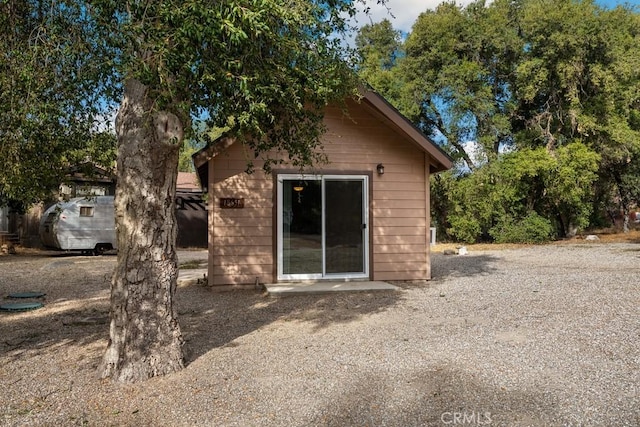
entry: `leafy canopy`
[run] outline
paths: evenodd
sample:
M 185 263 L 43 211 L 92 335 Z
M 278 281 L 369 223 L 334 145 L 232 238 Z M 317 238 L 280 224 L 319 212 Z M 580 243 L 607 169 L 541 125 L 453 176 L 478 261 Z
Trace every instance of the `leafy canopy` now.
M 53 0 L 8 0 L 0 3 L 0 48 L 3 54 L 0 60 L 0 155 L 0 200 L 19 199 L 27 204 L 45 197 L 60 183 L 67 169 L 77 161 L 105 162 L 104 166 L 112 166 L 115 141 L 99 133 L 114 115 L 112 107 L 120 101 L 123 84 L 127 79 L 137 79 L 148 87 L 155 109 L 171 111 L 183 121 L 189 139 L 197 138 L 191 127 L 191 119 L 205 120 L 210 128 L 224 128 L 247 144 L 257 155 L 267 158 L 266 167 L 273 163 L 269 153 L 282 152 L 296 165 L 303 166 L 323 159 L 317 150 L 321 131 L 321 107 L 355 93 L 356 79 L 338 35 L 348 30 L 348 18 L 355 14 L 357 2 L 348 0 L 224 0 L 213 2 L 194 0 L 179 1 Z
M 361 59 L 359 72 L 427 134 L 458 160 L 458 170 L 433 178 L 432 212 L 442 235 L 466 241 L 520 239 L 538 224 L 544 232 L 532 238 L 570 235 L 599 221 L 602 212 L 618 204 L 623 212 L 640 203 L 638 173 L 640 138 L 640 16 L 631 6 L 603 9 L 590 0 L 497 0 L 489 4 L 479 0 L 464 7 L 449 2 L 420 14 L 407 38 L 396 46 L 391 43 L 397 33 L 386 22 L 363 28 L 358 39 Z M 400 53 L 388 62 L 391 51 Z
M 0 119 L 0 205 L 9 202 L 24 207 L 31 203 L 51 196 L 51 191 L 59 186 L 70 166 L 87 161 L 92 161 L 110 168 L 114 159 L 115 138 L 108 133 L 100 132 L 109 109 L 102 96 L 110 91 L 111 68 L 104 62 L 105 46 L 100 40 L 84 8 L 74 2 L 12 0 L 0 2 Z
M 336 34 L 347 29 L 346 16 L 355 12 L 353 2 L 345 0 L 316 1 L 296 0 L 225 0 L 212 3 L 199 1 L 123 2 L 96 0 L 89 2 L 100 20 L 100 25 L 110 26 L 117 49 L 119 69 L 124 79 L 135 78 L 147 86 L 158 110 L 166 110 L 175 114 L 189 125 L 191 118 L 204 118 L 210 128 L 227 128 L 259 155 L 273 150 L 286 153 L 294 164 L 302 166 L 319 159 L 315 151 L 321 131 L 321 108 L 355 92 L 356 81 Z M 272 161 L 267 155 L 267 167 Z

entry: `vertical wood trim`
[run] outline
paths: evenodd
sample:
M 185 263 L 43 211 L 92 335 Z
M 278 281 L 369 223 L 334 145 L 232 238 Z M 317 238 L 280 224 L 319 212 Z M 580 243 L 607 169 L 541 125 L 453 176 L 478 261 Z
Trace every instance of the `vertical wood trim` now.
M 215 236 L 216 232 L 214 211 L 215 205 L 214 201 L 215 199 L 214 172 L 214 160 L 213 158 L 208 161 L 208 200 L 207 198 L 208 213 L 208 285 L 211 286 L 215 285 L 214 264 L 214 258 Z
M 279 262 L 278 245 L 278 241 L 280 230 L 280 225 L 278 221 L 278 211 L 280 202 L 278 198 L 278 171 L 274 170 L 272 173 L 272 246 L 272 272 L 271 283 L 278 283 L 278 266 Z
M 430 156 L 426 153 L 424 153 L 425 189 L 425 208 L 426 216 L 425 214 L 426 224 L 425 230 L 426 232 L 426 275 L 425 279 L 430 280 L 431 278 L 431 268 L 430 245 L 430 226 L 431 222 L 430 211 Z
M 374 196 L 373 189 L 374 171 L 368 171 L 363 174 L 368 175 L 368 201 L 368 216 L 367 220 L 368 234 L 368 271 L 369 280 L 375 280 L 374 275 L 374 251 L 373 214 L 373 206 Z

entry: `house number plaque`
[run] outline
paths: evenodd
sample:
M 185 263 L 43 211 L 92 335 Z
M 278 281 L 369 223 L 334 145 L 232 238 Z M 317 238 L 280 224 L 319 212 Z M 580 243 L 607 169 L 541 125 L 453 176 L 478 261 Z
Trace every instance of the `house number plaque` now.
M 244 198 L 220 198 L 220 208 L 225 209 L 237 209 L 244 208 Z

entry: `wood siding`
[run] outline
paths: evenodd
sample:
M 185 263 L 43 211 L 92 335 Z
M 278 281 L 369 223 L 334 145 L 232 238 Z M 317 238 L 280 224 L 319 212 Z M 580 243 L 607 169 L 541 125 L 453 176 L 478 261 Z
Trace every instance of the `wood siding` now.
M 273 197 L 272 193 L 273 185 L 272 179 L 260 170 L 251 175 L 244 173 L 247 162 L 243 148 L 239 143 L 231 146 L 226 151 L 209 162 L 210 223 L 209 262 L 209 284 L 214 285 L 254 284 L 257 278 L 260 283 L 271 282 L 273 277 Z M 244 207 L 240 209 L 222 209 L 219 202 L 220 198 L 244 198 Z
M 370 174 L 370 218 L 371 230 L 370 279 L 375 280 L 421 280 L 430 278 L 428 247 L 429 224 L 428 187 L 429 156 L 420 149 L 401 137 L 363 105 L 349 103 L 349 118 L 338 108 L 328 108 L 325 115 L 327 130 L 323 140 L 324 150 L 329 159 L 329 164 L 310 172 L 320 173 L 324 170 L 333 173 Z M 211 285 L 252 284 L 257 280 L 262 283 L 276 282 L 274 177 L 259 170 L 262 164 L 256 163 L 257 172 L 251 175 L 244 173 L 247 160 L 251 155 L 237 142 L 209 162 L 209 182 L 210 203 L 209 280 Z M 219 198 L 244 198 L 244 209 L 220 209 Z M 385 172 L 381 177 L 376 172 L 377 163 L 384 164 Z M 296 169 L 285 169 L 278 172 L 298 173 Z

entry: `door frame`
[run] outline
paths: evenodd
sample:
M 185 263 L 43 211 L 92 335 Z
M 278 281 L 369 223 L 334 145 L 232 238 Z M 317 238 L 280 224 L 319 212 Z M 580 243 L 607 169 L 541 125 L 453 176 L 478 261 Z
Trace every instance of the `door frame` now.
M 275 275 L 277 281 L 334 280 L 365 280 L 370 278 L 371 260 L 371 219 L 370 215 L 371 187 L 371 172 L 345 172 L 333 171 L 320 174 L 302 174 L 289 171 L 274 171 L 275 200 L 274 225 L 275 237 L 274 241 Z M 283 182 L 285 180 L 314 180 L 321 181 L 322 207 L 322 274 L 282 274 L 283 266 L 283 199 Z M 362 217 L 365 228 L 363 235 L 363 273 L 326 273 L 325 222 L 325 183 L 326 179 L 337 180 L 361 180 L 363 185 L 362 192 L 362 204 L 363 208 Z

